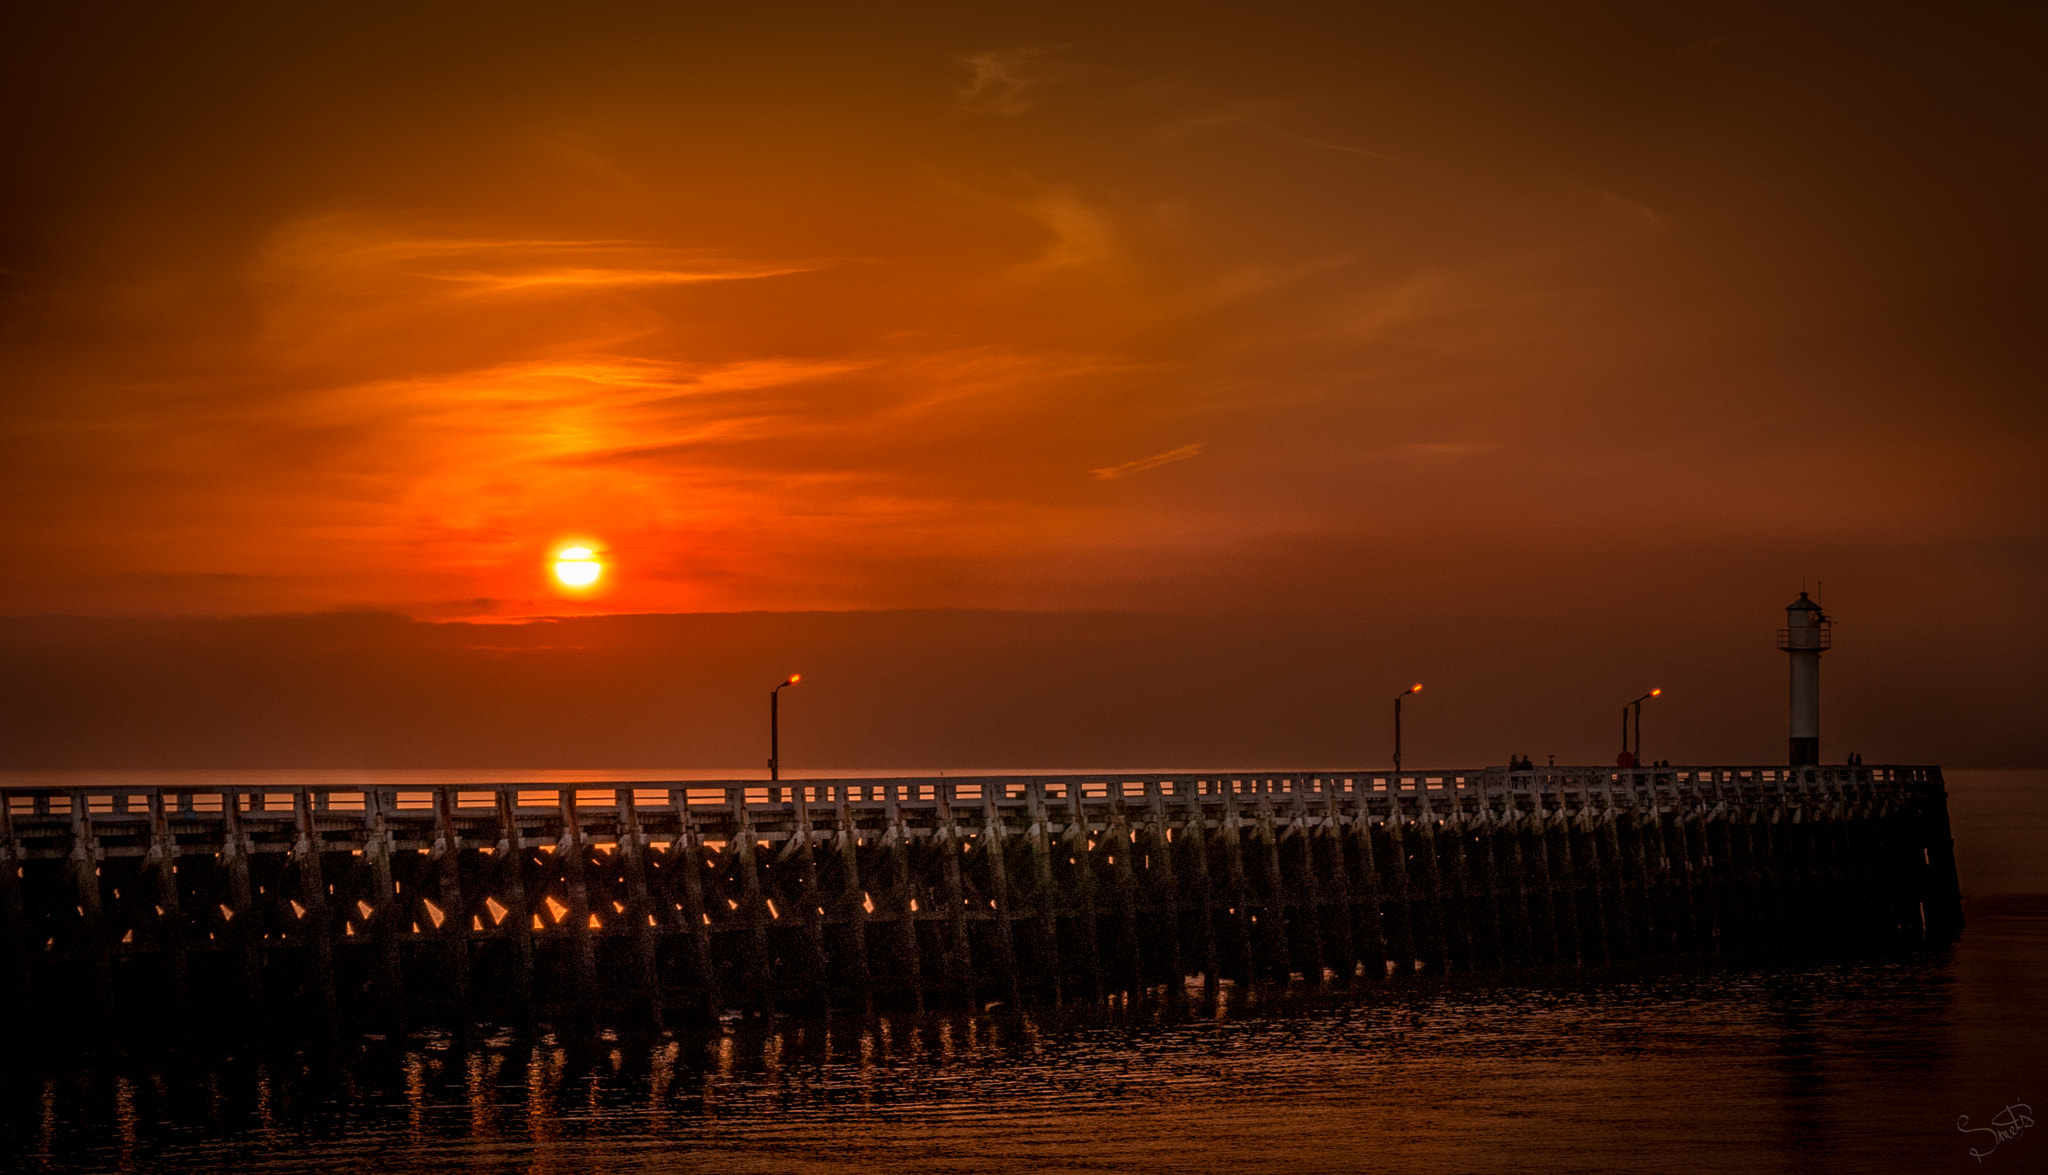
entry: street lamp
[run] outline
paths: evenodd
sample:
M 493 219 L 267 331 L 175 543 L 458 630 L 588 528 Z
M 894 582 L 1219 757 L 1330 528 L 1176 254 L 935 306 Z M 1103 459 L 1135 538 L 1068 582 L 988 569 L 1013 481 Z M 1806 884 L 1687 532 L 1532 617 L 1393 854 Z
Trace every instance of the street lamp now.
M 1420 691 L 1423 687 L 1420 682 L 1406 689 L 1394 699 L 1394 750 L 1393 759 L 1397 787 L 1402 758 L 1401 747 L 1401 702 L 1406 696 Z
M 771 690 L 770 699 L 771 733 L 771 752 L 768 762 L 772 781 L 779 781 L 779 691 L 783 688 L 796 684 L 800 681 L 802 675 L 793 673 L 787 679 Z
M 1629 742 L 1630 708 L 1634 707 L 1635 747 L 1634 757 L 1629 759 L 1623 766 L 1640 765 L 1640 724 L 1641 702 L 1661 695 L 1661 688 L 1656 688 L 1622 707 L 1622 757 L 1629 758 Z

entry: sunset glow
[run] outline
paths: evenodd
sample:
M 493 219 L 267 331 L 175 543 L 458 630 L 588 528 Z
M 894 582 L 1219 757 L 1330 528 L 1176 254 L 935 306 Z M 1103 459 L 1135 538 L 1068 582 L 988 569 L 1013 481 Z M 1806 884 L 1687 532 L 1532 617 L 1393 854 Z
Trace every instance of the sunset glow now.
M 1540 17 L 1517 5 L 1103 8 L 1051 2 L 1015 8 L 801 6 L 801 20 L 695 5 L 627 5 L 605 19 L 559 4 L 483 21 L 449 6 L 271 6 L 259 21 L 183 5 L 101 22 L 68 5 L 27 5 L 5 33 L 8 185 L 0 186 L 0 535 L 0 616 L 225 617 L 372 611 L 425 623 L 508 625 L 607 616 L 987 611 L 1320 618 L 1376 648 L 1427 631 L 1426 656 L 1301 669 L 1361 681 L 1427 678 L 1446 715 L 1470 687 L 1441 666 L 1484 649 L 1508 663 L 1538 634 L 1588 675 L 1601 704 L 1653 676 L 1698 700 L 1691 664 L 1734 665 L 1755 600 L 1822 577 L 1862 629 L 1899 634 L 1929 666 L 1960 648 L 1998 672 L 1941 671 L 1999 698 L 2048 652 L 2034 600 L 2048 597 L 2048 351 L 2037 345 L 2045 179 L 2020 118 L 2045 82 L 2012 6 L 1918 22 L 1627 5 Z M 771 681 L 788 657 L 836 685 L 861 679 L 794 644 L 742 675 Z

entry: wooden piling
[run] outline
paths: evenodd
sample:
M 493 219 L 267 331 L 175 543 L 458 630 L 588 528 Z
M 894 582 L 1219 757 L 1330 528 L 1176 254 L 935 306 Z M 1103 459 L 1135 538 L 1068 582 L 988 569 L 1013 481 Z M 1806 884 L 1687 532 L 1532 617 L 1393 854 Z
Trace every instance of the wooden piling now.
M 329 906 L 323 868 L 324 838 L 313 817 L 312 796 L 303 790 L 293 797 L 297 839 L 292 850 L 299 876 L 299 903 L 304 907 L 298 914 L 294 931 L 307 958 L 307 979 L 311 1004 L 323 1038 L 334 1040 L 339 1028 L 334 980 Z
M 592 929 L 593 918 L 586 876 L 588 850 L 577 806 L 578 795 L 574 788 L 558 789 L 558 811 L 562 832 L 554 853 L 554 861 L 564 883 L 566 914 L 556 929 L 563 931 L 569 943 L 571 1013 L 567 1018 L 572 1025 L 586 1032 L 594 1028 L 600 994 Z M 763 995 L 767 985 L 763 974 Z
M 1479 930 L 1475 935 L 1475 966 L 1494 968 L 1507 965 L 1504 946 L 1501 942 L 1501 906 L 1493 862 L 1493 812 L 1485 801 L 1485 792 L 1481 792 L 1478 809 L 1468 819 L 1464 832 L 1464 866 L 1469 883 L 1473 888 L 1473 899 L 1479 908 Z
M 1192 781 L 1185 795 L 1187 813 L 1182 826 L 1179 844 L 1187 867 L 1184 872 L 1188 879 L 1188 891 L 1194 913 L 1196 939 L 1203 972 L 1205 996 L 1212 998 L 1218 993 L 1221 971 L 1215 909 L 1216 900 L 1211 881 L 1206 830 L 1207 817 L 1201 802 L 1201 780 Z
M 1376 855 L 1385 871 L 1386 908 L 1390 914 L 1389 949 L 1394 975 L 1413 975 L 1423 956 L 1421 920 L 1414 895 L 1416 887 L 1411 871 L 1410 822 L 1400 803 L 1396 780 L 1389 779 L 1388 818 L 1377 830 L 1385 842 Z
M 1449 955 L 1452 968 L 1467 971 L 1476 969 L 1483 935 L 1475 883 L 1468 856 L 1468 833 L 1465 812 L 1453 796 L 1450 810 L 1440 824 L 1439 847 L 1445 869 L 1446 905 L 1454 917 L 1454 924 L 1449 928 Z
M 817 832 L 811 816 L 813 784 L 799 783 L 792 788 L 796 823 L 794 843 L 803 918 L 803 949 L 805 1000 L 813 1009 L 828 1007 L 830 997 L 829 964 L 825 928 L 828 900 L 821 885 L 816 849 Z
M 1263 885 L 1254 940 L 1264 969 L 1271 982 L 1284 986 L 1290 982 L 1293 970 L 1292 950 L 1289 938 L 1288 898 L 1286 882 L 1280 862 L 1279 832 L 1269 790 L 1273 780 L 1253 781 L 1257 792 L 1254 832 Z
M 712 929 L 704 892 L 705 859 L 701 833 L 690 808 L 687 788 L 671 791 L 671 801 L 677 813 L 679 828 L 674 848 L 677 858 L 677 885 L 671 887 L 679 901 L 681 920 L 687 930 L 687 954 L 700 1001 L 699 1011 L 702 1019 L 714 1023 L 723 1005 L 721 987 L 711 948 Z
M 763 1016 L 772 1014 L 774 1006 L 768 933 L 768 925 L 772 918 L 762 884 L 756 833 L 744 786 L 727 789 L 734 816 L 734 832 L 728 847 L 741 888 L 739 912 L 745 931 L 741 970 L 747 1008 L 750 1013 Z
M 952 798 L 953 784 L 942 780 L 934 787 L 937 808 L 936 847 L 941 859 L 942 898 L 947 909 L 945 923 L 947 939 L 943 956 L 947 985 L 957 1006 L 975 1007 L 976 986 L 973 968 L 961 860 L 964 848 L 953 810 Z
M 1594 831 L 1606 898 L 1604 905 L 1606 917 L 1606 947 L 1610 958 L 1629 957 L 1638 953 L 1635 928 L 1636 910 L 1633 890 L 1629 882 L 1630 869 L 1623 853 L 1620 826 L 1621 815 L 1615 804 L 1611 778 L 1602 778 L 1602 809 L 1597 815 Z
M 160 1004 L 169 1038 L 176 1043 L 189 1044 L 194 1024 L 190 982 L 189 931 L 179 887 L 178 869 L 179 847 L 170 826 L 162 791 L 154 790 L 149 794 L 150 844 L 144 863 L 158 913 L 154 925 L 155 947 L 163 962 Z M 0 823 L 0 910 L 7 909 L 7 881 L 13 881 L 15 888 L 14 902 L 18 902 L 18 881 L 4 848 L 12 831 Z M 4 811 L 5 797 L 0 795 L 0 811 Z
M 914 877 L 910 864 L 909 829 L 903 818 L 898 794 L 899 784 L 892 782 L 885 785 L 887 829 L 883 840 L 891 870 L 890 907 L 893 916 L 892 943 L 897 975 L 907 984 L 917 1010 L 922 1011 L 925 999 L 919 938 Z
M 1297 913 L 1290 920 L 1302 947 L 1304 976 L 1315 986 L 1327 982 L 1328 963 L 1323 940 L 1323 903 L 1317 868 L 1315 836 L 1308 817 L 1304 790 L 1308 779 L 1298 778 L 1292 781 L 1292 803 L 1286 828 L 1281 833 L 1282 847 L 1294 848 L 1290 898 Z
M 1139 938 L 1138 897 L 1133 855 L 1136 851 L 1136 837 L 1129 821 L 1126 800 L 1120 795 L 1112 795 L 1110 827 L 1105 831 L 1117 910 L 1117 956 L 1119 967 L 1118 986 L 1133 1000 L 1146 990 L 1142 950 Z
M 241 824 L 241 794 L 230 788 L 223 793 L 223 832 L 221 864 L 226 883 L 226 899 L 221 932 L 230 945 L 237 1000 L 246 1013 L 235 1021 L 251 1035 L 261 1032 L 264 1021 L 264 993 L 260 922 L 248 860 L 252 844 Z
M 14 798 L 0 791 L 0 1025 L 5 1027 L 8 1039 L 18 1040 L 26 1038 L 32 1012 L 34 946 L 24 896 L 23 876 L 28 858 L 26 850 L 17 837 L 13 816 Z
M 632 984 L 635 997 L 631 1017 L 648 1031 L 659 1032 L 663 1024 L 663 993 L 658 971 L 658 937 L 662 928 L 649 880 L 650 841 L 641 826 L 634 788 L 615 788 L 618 828 L 617 856 L 626 886 L 625 912 L 632 949 Z
M 1321 792 L 1322 808 L 1314 819 L 1313 831 L 1314 852 L 1320 865 L 1319 874 L 1325 880 L 1326 907 L 1322 921 L 1326 929 L 1327 957 L 1340 984 L 1349 985 L 1356 979 L 1358 965 L 1357 940 L 1353 924 L 1354 901 L 1346 859 L 1345 840 L 1338 811 L 1337 796 L 1342 780 L 1338 778 L 1325 778 Z
M 1178 1000 L 1184 998 L 1185 974 L 1182 951 L 1180 918 L 1181 902 L 1177 874 L 1173 858 L 1174 847 L 1165 804 L 1165 783 L 1148 779 L 1144 784 L 1148 819 L 1144 837 L 1149 891 L 1145 896 L 1157 943 L 1154 976 L 1165 979 L 1169 999 Z
M 851 983 L 859 998 L 861 1010 L 867 1014 L 874 1009 L 874 988 L 868 950 L 869 897 L 863 887 L 863 875 L 859 858 L 860 838 L 847 795 L 848 785 L 840 784 L 837 789 L 837 856 L 842 881 L 839 904 L 846 927 L 846 955 L 851 965 Z
M 1058 941 L 1059 899 L 1051 857 L 1052 850 L 1042 780 L 1032 779 L 1025 786 L 1028 827 L 1026 837 L 1032 868 L 1035 938 L 1033 955 L 1037 968 L 1044 977 L 1051 1001 L 1057 1007 L 1063 1003 L 1067 989 Z
M 1100 1006 L 1106 997 L 1106 982 L 1100 954 L 1101 928 L 1096 903 L 1098 888 L 1094 865 L 1094 848 L 1091 828 L 1081 801 L 1082 782 L 1072 781 L 1066 787 L 1068 819 L 1062 842 L 1067 857 L 1070 882 L 1085 988 L 1093 1004 Z
M 1419 891 L 1410 889 L 1422 907 L 1424 932 L 1417 957 L 1426 963 L 1430 971 L 1440 974 L 1446 970 L 1450 954 L 1446 913 L 1447 895 L 1438 847 L 1440 829 L 1438 817 L 1431 804 L 1426 779 L 1417 778 L 1417 792 L 1420 811 L 1417 820 L 1406 830 L 1414 835 L 1415 857 L 1422 870 Z
M 1357 937 L 1360 947 L 1361 962 L 1375 983 L 1385 982 L 1388 977 L 1389 946 L 1384 917 L 1380 873 L 1374 841 L 1375 835 L 1369 804 L 1372 787 L 1370 777 L 1361 777 L 1351 817 L 1350 835 L 1358 878 L 1355 925 L 1359 930 Z
M 1566 826 L 1566 835 L 1574 870 L 1583 939 L 1582 950 L 1588 962 L 1607 963 L 1613 958 L 1611 922 L 1604 871 L 1600 857 L 1596 815 L 1592 812 L 1590 791 L 1582 791 L 1578 808 L 1571 815 Z
M 1227 904 L 1227 940 L 1231 948 L 1232 977 L 1240 984 L 1249 984 L 1257 970 L 1258 960 L 1253 948 L 1251 901 L 1250 887 L 1245 873 L 1241 840 L 1241 821 L 1236 800 L 1236 780 L 1226 777 L 1218 781 L 1223 789 L 1223 819 L 1219 834 L 1225 865 L 1224 900 Z
M 529 849 L 521 833 L 516 813 L 517 792 L 509 788 L 498 788 L 495 795 L 500 835 L 495 851 L 498 899 L 506 911 L 497 924 L 497 935 L 510 946 L 508 1002 L 524 1028 L 531 1028 L 535 1013 L 533 984 L 534 950 L 532 918 L 525 879 Z
M 1021 1006 L 1023 1000 L 1014 935 L 1015 910 L 1009 886 L 1006 858 L 1006 831 L 994 799 L 1001 784 L 984 784 L 982 788 L 983 825 L 978 846 L 982 851 L 984 867 L 988 877 L 993 919 L 993 937 L 996 949 L 996 966 L 1004 997 L 1012 1007 Z
M 434 794 L 435 840 L 429 855 L 435 872 L 436 888 L 442 918 L 433 931 L 441 978 L 458 1038 L 466 1041 L 474 1035 L 476 1017 L 472 997 L 471 953 L 472 913 L 464 892 L 461 874 L 462 846 L 454 811 L 457 795 L 443 788 Z
M 101 853 L 82 796 L 71 802 L 72 841 L 66 865 L 79 914 L 68 946 L 80 966 L 83 991 L 94 1017 L 85 1024 L 88 1034 L 101 1049 L 111 1050 L 115 1041 L 112 981 L 111 942 L 104 922 L 100 875 Z
M 366 903 L 371 908 L 365 925 L 372 940 L 373 961 L 372 982 L 373 1013 L 370 1022 L 387 1035 L 403 1034 L 408 1024 L 408 1004 L 401 963 L 400 936 L 404 929 L 393 866 L 395 847 L 390 822 L 396 811 L 396 792 L 374 788 L 364 792 L 366 830 L 364 851 L 371 879 L 370 891 Z

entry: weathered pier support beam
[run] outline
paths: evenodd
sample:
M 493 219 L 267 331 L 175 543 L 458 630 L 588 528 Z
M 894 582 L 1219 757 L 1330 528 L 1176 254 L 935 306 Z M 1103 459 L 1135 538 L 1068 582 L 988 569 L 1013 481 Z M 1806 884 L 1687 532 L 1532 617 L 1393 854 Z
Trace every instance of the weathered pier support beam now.
M 1240 984 L 1249 984 L 1256 973 L 1258 961 L 1253 944 L 1250 886 L 1245 873 L 1242 845 L 1242 825 L 1236 798 L 1236 780 L 1225 778 L 1219 781 L 1224 799 L 1222 824 L 1219 833 L 1225 865 L 1224 899 L 1227 904 L 1227 940 L 1231 949 L 1232 978 Z
M 744 788 L 728 788 L 729 802 L 734 809 L 735 827 L 727 847 L 742 890 L 738 911 L 745 931 L 741 970 L 747 1011 L 757 1015 L 772 1014 L 774 1007 L 767 925 L 774 917 L 763 889 L 757 849 L 757 834 Z
M 157 914 L 153 933 L 154 947 L 162 962 L 159 1006 L 170 1041 L 182 1045 L 190 1043 L 195 1025 L 191 995 L 189 921 L 185 914 L 178 874 L 179 846 L 170 826 L 164 795 L 158 790 L 147 797 L 150 823 L 149 845 L 144 861 Z M 12 838 L 4 815 L 0 815 L 0 926 L 10 924 L 6 911 L 19 902 L 19 882 L 6 848 Z M 5 813 L 5 798 L 0 796 L 0 813 Z M 13 886 L 12 903 L 7 892 Z
M 497 922 L 498 936 L 508 944 L 506 1001 L 524 1029 L 531 1027 L 535 1012 L 533 976 L 535 953 L 533 916 L 524 879 L 529 849 L 518 824 L 516 791 L 499 787 L 494 794 L 500 836 L 494 849 L 497 883 L 497 900 L 506 912 Z M 374 824 L 370 836 L 380 836 Z
M 703 839 L 696 820 L 690 809 L 687 789 L 677 789 L 670 794 L 680 824 L 672 848 L 678 859 L 680 917 L 687 933 L 686 949 L 701 1004 L 702 1018 L 714 1021 L 723 1006 L 721 988 L 711 948 L 712 927 L 704 890 L 705 861 Z
M 440 915 L 434 928 L 442 982 L 446 991 L 450 1013 L 459 1038 L 467 1041 L 474 1033 L 475 1017 L 472 998 L 471 933 L 482 925 L 465 898 L 461 875 L 462 841 L 454 815 L 455 795 L 445 790 L 435 795 L 436 836 L 429 856 L 435 871 Z
M 1315 858 L 1310 868 L 1319 870 L 1319 875 L 1327 880 L 1327 901 L 1321 921 L 1326 928 L 1325 936 L 1330 946 L 1329 960 L 1341 985 L 1349 985 L 1356 979 L 1358 967 L 1357 937 L 1354 926 L 1354 901 L 1346 859 L 1345 842 L 1337 801 L 1342 780 L 1329 780 L 1322 792 L 1323 803 L 1320 813 L 1310 819 L 1306 800 L 1302 801 L 1301 812 L 1311 823 L 1311 834 L 1303 851 Z
M 366 925 L 372 939 L 373 965 L 371 1022 L 388 1035 L 404 1032 L 408 1018 L 407 991 L 403 977 L 399 942 L 403 926 L 393 866 L 395 848 L 389 820 L 396 814 L 396 793 L 379 788 L 364 792 L 366 830 L 363 849 L 370 877 L 370 894 L 365 903 L 370 907 Z
M 1081 786 L 1077 781 L 1066 784 L 1067 824 L 1061 843 L 1068 858 L 1068 876 L 1070 880 L 1083 980 L 1091 1002 L 1099 1006 L 1107 996 L 1100 950 L 1101 928 L 1096 905 L 1097 884 L 1092 833 L 1082 801 Z
M 664 914 L 672 917 L 673 911 L 656 904 L 649 880 L 650 842 L 640 823 L 634 788 L 615 788 L 618 835 L 616 854 L 624 878 L 627 897 L 624 914 L 632 947 L 631 982 L 634 996 L 630 1017 L 648 1031 L 659 1031 L 663 1024 L 663 993 L 658 971 L 658 939 Z M 466 1001 L 467 974 L 464 979 Z
M 303 791 L 293 798 L 297 836 L 292 853 L 299 875 L 299 896 L 294 931 L 306 956 L 307 983 L 313 1015 L 322 1037 L 331 1040 L 338 1034 L 338 1012 L 333 971 L 333 954 L 327 889 L 323 871 L 324 839 L 314 820 L 312 795 Z
M 572 787 L 558 790 L 561 835 L 555 846 L 554 858 L 564 883 L 566 912 L 559 923 L 570 943 L 570 998 L 574 1010 L 567 1018 L 572 1025 L 586 1031 L 594 1027 L 600 990 L 597 975 L 595 948 L 591 932 L 594 921 L 586 875 L 588 849 L 577 808 L 577 792 Z M 766 993 L 765 973 L 761 985 L 764 998 Z
M 982 850 L 989 885 L 996 951 L 996 966 L 1004 997 L 1012 1007 L 1021 1005 L 1023 1000 L 1014 933 L 1016 915 L 1009 886 L 1006 856 L 1007 831 L 1002 821 L 996 801 L 1005 790 L 1002 783 L 986 783 L 982 785 L 983 826 L 978 847 Z
M 1146 988 L 1138 915 L 1138 892 L 1133 855 L 1136 851 L 1136 836 L 1129 822 L 1127 804 L 1122 795 L 1115 795 L 1111 802 L 1111 824 L 1105 832 L 1117 911 L 1117 956 L 1119 968 L 1118 986 L 1132 1000 L 1141 995 Z
M 1200 792 L 1201 781 L 1190 781 L 1184 796 L 1187 812 L 1182 828 L 1181 840 L 1188 865 L 1189 891 L 1196 921 L 1196 938 L 1200 951 L 1205 997 L 1212 998 L 1217 994 L 1222 977 L 1215 909 L 1216 901 L 1211 882 L 1206 816 Z
M 1391 958 L 1385 920 L 1379 856 L 1375 846 L 1375 830 L 1369 806 L 1369 779 L 1361 779 L 1350 824 L 1350 838 L 1353 855 L 1357 858 L 1358 896 L 1355 919 L 1362 963 L 1370 979 L 1376 982 L 1386 982 Z
M 12 811 L 13 798 L 0 792 L 0 1026 L 4 1026 L 9 1040 L 25 1039 L 33 1012 L 33 960 L 36 953 L 24 897 L 23 876 L 28 858 L 25 846 L 17 838 Z
M 1412 859 L 1409 873 L 1411 902 L 1421 905 L 1418 958 L 1424 962 L 1428 970 L 1440 974 L 1447 970 L 1451 955 L 1450 944 L 1451 931 L 1446 909 L 1448 896 L 1439 853 L 1440 823 L 1430 799 L 1429 791 L 1418 778 L 1418 816 L 1404 831 L 1411 841 Z M 1416 886 L 1414 867 L 1420 867 L 1420 883 Z
M 810 817 L 811 785 L 800 783 L 790 789 L 793 798 L 796 825 L 790 842 L 798 872 L 799 900 L 802 910 L 802 974 L 800 982 L 804 1004 L 814 1009 L 825 1007 L 829 1001 L 828 961 L 825 930 L 826 902 L 820 881 L 815 844 L 816 831 Z
M 897 978 L 906 983 L 918 1010 L 922 1011 L 925 1001 L 921 948 L 917 928 L 918 907 L 910 858 L 910 829 L 903 816 L 898 793 L 899 783 L 885 784 L 885 814 L 887 823 L 884 844 L 890 868 L 890 911 L 893 917 L 891 941 Z
M 940 855 L 943 896 L 947 911 L 944 923 L 946 936 L 943 958 L 947 984 L 954 1000 L 962 1006 L 972 1006 L 976 996 L 976 984 L 971 955 L 961 857 L 964 850 L 950 795 L 954 786 L 942 780 L 935 787 L 937 815 L 935 846 Z
M 82 972 L 79 978 L 93 1017 L 82 1026 L 85 1036 L 105 1050 L 114 1044 L 114 1015 L 111 946 L 104 920 L 100 876 L 101 853 L 85 804 L 74 802 L 71 806 L 72 839 L 66 866 L 79 915 L 67 946 Z
M 1292 897 L 1298 915 L 1291 920 L 1300 942 L 1304 975 L 1313 986 L 1326 983 L 1328 967 L 1324 939 L 1322 887 L 1319 883 L 1315 830 L 1308 816 L 1303 781 L 1298 779 L 1291 793 L 1291 808 L 1286 828 L 1279 836 L 1283 847 L 1291 847 L 1293 860 Z
M 859 828 L 852 814 L 846 784 L 838 787 L 837 813 L 839 827 L 836 835 L 837 859 L 841 874 L 840 907 L 846 928 L 845 956 L 850 962 L 850 981 L 859 998 L 861 1011 L 873 1012 L 875 995 L 868 949 L 867 925 L 872 904 L 864 888 L 859 856 L 860 843 Z
M 222 926 L 233 961 L 233 983 L 239 1005 L 245 1011 L 233 1021 L 250 1037 L 260 1032 L 264 1023 L 264 987 L 259 914 L 248 860 L 254 844 L 242 828 L 240 791 L 231 788 L 223 794 L 223 835 L 219 857 L 226 883 Z
M 1028 826 L 1026 837 L 1032 867 L 1034 919 L 1034 956 L 1038 971 L 1044 976 L 1052 1003 L 1057 1007 L 1064 1002 L 1067 989 L 1059 944 L 1059 903 L 1052 862 L 1052 849 L 1042 781 L 1033 779 L 1025 787 Z
M 1148 779 L 1144 785 L 1148 819 L 1144 836 L 1147 865 L 1146 872 L 1150 885 L 1146 900 L 1153 926 L 1157 929 L 1156 941 L 1160 944 L 1155 975 L 1167 982 L 1169 999 L 1183 999 L 1186 974 L 1182 955 L 1180 909 L 1182 905 L 1173 857 L 1173 840 L 1165 803 L 1166 782 Z

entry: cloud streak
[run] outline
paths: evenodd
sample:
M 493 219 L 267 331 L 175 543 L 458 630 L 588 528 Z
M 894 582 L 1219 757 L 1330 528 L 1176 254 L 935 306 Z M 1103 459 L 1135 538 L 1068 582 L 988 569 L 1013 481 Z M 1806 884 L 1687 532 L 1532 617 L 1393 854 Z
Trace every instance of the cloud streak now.
M 1096 478 L 1103 480 L 1115 480 L 1195 457 L 1203 453 L 1203 443 L 1194 443 L 1148 457 L 1109 467 L 1094 469 L 1090 471 Z
M 1029 45 L 964 54 L 957 59 L 967 75 L 956 89 L 960 102 L 967 110 L 1013 116 L 1023 114 L 1038 104 L 1038 92 L 1047 84 L 1068 75 L 1072 68 L 1053 60 L 1071 46 L 1063 45 Z

